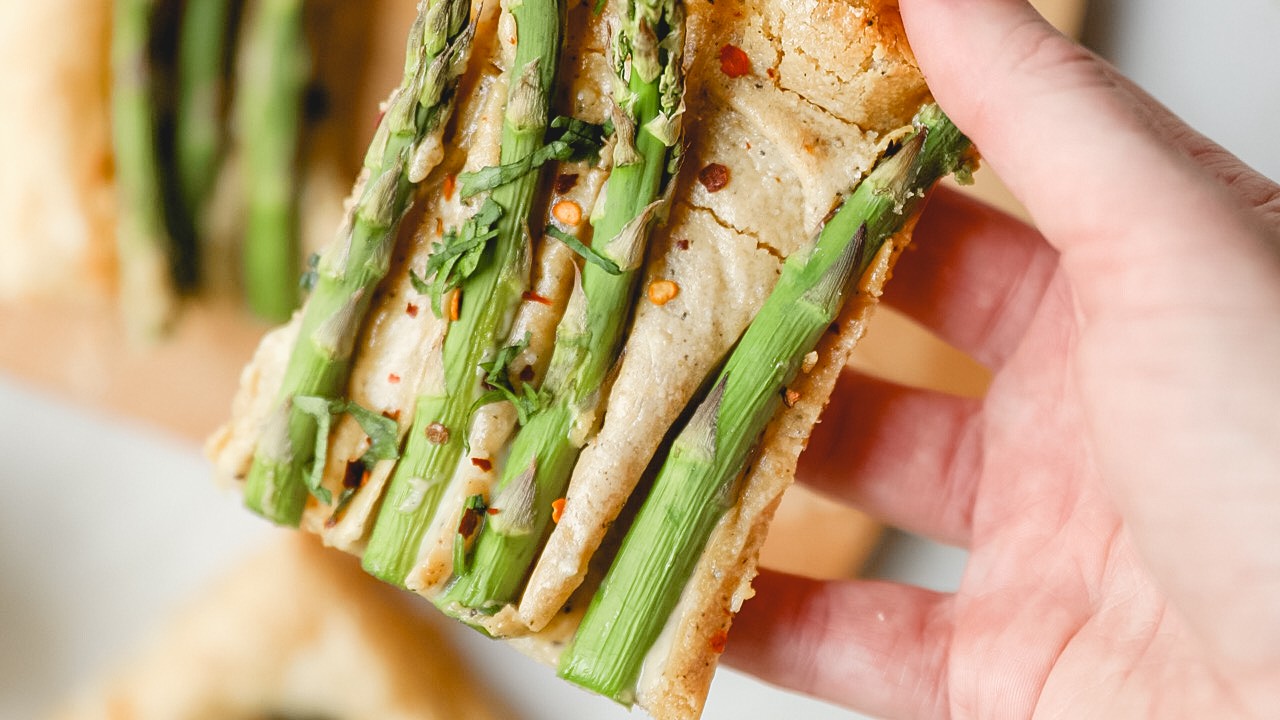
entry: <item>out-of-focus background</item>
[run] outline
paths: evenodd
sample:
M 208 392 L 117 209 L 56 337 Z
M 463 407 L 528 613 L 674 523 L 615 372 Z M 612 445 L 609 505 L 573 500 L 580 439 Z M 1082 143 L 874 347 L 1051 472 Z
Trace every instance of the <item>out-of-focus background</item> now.
M 0 639 L 0 718 L 36 718 L 74 689 L 136 650 L 151 627 L 275 532 L 240 509 L 235 498 L 208 483 L 209 469 L 191 438 L 203 429 L 184 425 L 179 408 L 151 421 L 122 416 L 106 408 L 128 405 L 128 398 L 94 396 L 92 389 L 51 387 L 57 373 L 22 361 L 30 320 L 0 308 L 0 405 Z M 1267 175 L 1280 179 L 1280 144 L 1274 141 L 1274 118 L 1280 115 L 1280 63 L 1275 62 L 1274 38 L 1280 29 L 1280 1 L 1235 0 L 1210 6 L 1190 0 L 1093 0 L 1084 19 L 1073 2 L 1043 2 L 1060 21 L 1192 124 Z M 891 530 L 875 543 L 876 534 L 830 506 L 804 506 L 809 522 L 818 514 L 846 544 L 841 555 L 812 570 L 825 575 L 853 571 L 873 542 L 865 573 L 946 590 L 959 584 L 965 553 Z M 508 705 L 526 719 L 626 717 L 624 710 L 551 680 L 551 673 L 462 628 L 448 627 L 444 633 Z M 724 669 L 712 689 L 706 718 L 799 717 L 816 720 L 848 720 L 859 715 L 779 691 Z M 912 332 L 890 319 L 885 334 L 872 334 L 858 361 L 879 368 L 893 356 L 892 339 Z M 96 367 L 90 344 L 68 347 L 57 362 L 91 371 Z M 201 384 L 202 377 L 156 377 L 150 383 Z M 234 329 L 214 330 L 211 336 L 244 343 Z M 46 315 L 35 322 L 46 326 L 64 321 Z M 973 368 L 962 371 L 963 382 L 976 382 Z

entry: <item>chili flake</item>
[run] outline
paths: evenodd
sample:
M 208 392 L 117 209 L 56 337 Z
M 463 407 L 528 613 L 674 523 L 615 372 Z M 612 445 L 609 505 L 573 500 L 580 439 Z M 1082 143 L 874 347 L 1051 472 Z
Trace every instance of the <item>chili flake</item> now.
M 732 44 L 726 44 L 720 49 L 719 56 L 721 69 L 724 74 L 731 78 L 741 77 L 751 72 L 751 60 L 742 49 Z
M 465 542 L 471 540 L 479 530 L 482 514 L 487 513 L 487 509 L 484 504 L 481 496 L 476 495 L 469 498 L 460 519 L 457 532 Z
M 530 301 L 545 305 L 551 305 L 553 304 L 552 300 L 534 292 L 528 291 L 522 292 L 522 299 L 526 301 Z
M 665 305 L 677 296 L 679 292 L 679 286 L 673 281 L 664 279 L 656 281 L 650 284 L 647 291 L 648 299 L 654 304 L 660 306 Z
M 368 474 L 366 469 L 364 463 L 359 460 L 352 460 L 347 462 L 344 473 L 342 485 L 347 489 L 357 489 L 362 486 Z
M 425 428 L 425 434 L 427 438 L 432 444 L 441 445 L 448 443 L 450 438 L 450 432 L 446 426 L 438 422 L 432 422 Z
M 552 214 L 558 221 L 567 226 L 576 226 L 581 222 L 582 216 L 582 211 L 580 206 L 572 200 L 563 199 L 555 203 L 552 209 Z
M 562 195 L 572 190 L 576 185 L 580 176 L 575 173 L 564 173 L 557 175 L 554 184 L 554 191 L 558 194 Z
M 690 246 L 690 240 L 683 238 L 676 240 L 676 246 L 681 250 L 688 250 Z
M 462 291 L 461 288 L 456 288 L 451 295 L 449 305 L 449 317 L 450 321 L 455 322 L 459 319 L 460 313 L 460 304 Z
M 419 311 L 419 306 L 413 303 L 407 303 L 405 311 L 408 316 L 412 318 L 417 318 Z
M 487 473 L 492 467 L 491 461 L 485 458 L 473 457 L 469 459 L 472 465 Z
M 562 518 L 566 502 L 566 498 L 559 498 L 552 502 L 552 522 L 558 524 Z
M 713 634 L 709 642 L 711 651 L 717 654 L 723 653 L 727 645 L 728 634 L 723 629 Z
M 717 163 L 710 163 L 700 170 L 698 174 L 698 180 L 705 187 L 708 192 L 713 193 L 717 192 L 725 188 L 729 184 L 730 178 L 730 173 L 728 168 L 724 165 Z
M 456 176 L 453 174 L 447 174 L 444 178 L 442 186 L 442 190 L 445 201 L 451 201 L 456 188 Z
M 395 373 L 389 373 L 387 377 L 387 381 L 392 384 L 397 384 L 401 381 L 401 377 Z

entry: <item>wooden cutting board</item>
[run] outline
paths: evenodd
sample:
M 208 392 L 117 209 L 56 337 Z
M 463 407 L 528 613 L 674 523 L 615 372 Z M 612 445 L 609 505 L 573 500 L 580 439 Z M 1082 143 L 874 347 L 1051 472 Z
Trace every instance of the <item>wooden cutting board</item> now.
M 123 328 L 110 301 L 89 299 L 68 302 L 0 301 L 0 371 L 93 408 L 141 420 L 194 443 L 200 442 L 226 417 L 239 374 L 266 326 L 250 319 L 229 304 L 190 303 L 172 340 L 143 349 L 125 345 Z M 860 568 L 881 536 L 881 526 L 864 515 L 797 486 L 784 499 L 763 554 L 764 565 L 817 577 L 845 577 Z M 887 310 L 881 313 L 853 362 L 855 369 L 911 384 L 969 394 L 980 394 L 987 381 L 987 371 L 900 316 Z M 1077 33 L 1083 18 L 1084 0 L 1043 0 L 1035 5 L 1067 32 Z M 982 170 L 976 192 L 1013 212 L 1021 211 L 988 171 Z M 396 78 L 398 58 L 383 58 L 387 88 Z M 815 528 L 821 528 L 823 542 L 814 542 Z M 829 547 L 829 552 L 814 553 L 814 547 Z M 389 17 L 388 26 L 400 21 Z

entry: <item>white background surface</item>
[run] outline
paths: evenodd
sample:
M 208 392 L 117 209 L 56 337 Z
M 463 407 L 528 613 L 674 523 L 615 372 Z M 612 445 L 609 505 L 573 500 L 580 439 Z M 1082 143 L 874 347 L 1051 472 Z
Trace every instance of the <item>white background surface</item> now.
M 36 717 L 76 683 L 105 668 L 133 647 L 143 631 L 269 531 L 208 483 L 208 470 L 197 449 L 149 429 L 67 406 L 0 376 L 0 645 L 0 719 Z M 1275 55 L 1275 38 L 1280 30 L 1280 0 L 1234 0 L 1210 5 L 1192 0 L 1096 0 L 1086 35 L 1093 43 L 1174 110 L 1271 177 L 1280 177 L 1280 143 L 1275 140 L 1275 118 L 1280 117 L 1280 64 Z M 616 707 L 546 679 L 549 673 L 468 632 L 457 632 L 454 639 L 494 677 L 501 675 L 511 706 L 527 710 L 527 720 L 629 717 Z M 713 690 L 706 718 L 848 720 L 859 716 L 813 701 L 794 698 L 732 673 L 722 671 Z M 944 590 L 956 586 L 964 553 L 896 535 L 881 555 L 878 573 Z

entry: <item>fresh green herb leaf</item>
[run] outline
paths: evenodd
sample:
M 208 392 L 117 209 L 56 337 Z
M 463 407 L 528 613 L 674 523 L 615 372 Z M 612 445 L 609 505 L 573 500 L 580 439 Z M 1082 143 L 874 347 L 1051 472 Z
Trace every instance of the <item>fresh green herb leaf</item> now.
M 443 296 L 460 285 L 476 271 L 487 244 L 497 235 L 496 223 L 503 215 L 503 208 L 491 198 L 486 198 L 479 209 L 458 228 L 447 231 L 441 241 L 433 244 L 433 251 L 428 258 L 424 275 L 419 276 L 411 271 L 410 280 L 415 290 L 430 297 L 433 311 L 437 317 L 442 317 Z
M 399 442 L 396 422 L 391 419 L 367 409 L 357 403 L 341 399 L 332 399 L 315 396 L 298 396 L 293 399 L 292 408 L 313 417 L 317 423 L 316 440 L 313 463 L 305 478 L 307 487 L 311 494 L 326 505 L 332 503 L 332 493 L 322 486 L 323 473 L 327 460 L 329 433 L 333 416 L 342 413 L 350 414 L 370 438 L 371 446 L 360 459 L 370 470 L 377 461 L 397 459 L 399 455 Z
M 551 161 L 579 161 L 597 158 L 606 134 L 603 126 L 564 116 L 558 116 L 549 124 L 549 136 L 557 130 L 561 132 L 528 155 L 516 161 L 496 166 L 489 166 L 473 172 L 463 173 L 458 176 L 460 197 L 467 198 L 511 182 Z
M 511 381 L 509 366 L 514 359 L 529 346 L 531 335 L 527 333 L 518 343 L 501 348 L 491 361 L 480 363 L 480 367 L 485 373 L 484 383 L 489 389 L 478 398 L 473 404 L 469 414 L 486 404 L 506 400 L 516 408 L 519 423 L 523 425 L 540 409 L 542 402 L 540 394 L 528 383 L 522 381 L 517 385 Z
M 332 416 L 329 399 L 315 396 L 298 396 L 293 399 L 292 406 L 294 410 L 312 416 L 317 424 L 315 448 L 311 469 L 304 478 L 307 487 L 311 494 L 327 506 L 333 499 L 330 491 L 322 486 L 323 471 L 326 463 L 329 432 Z
M 584 244 L 575 236 L 560 229 L 553 225 L 547 225 L 543 233 L 565 244 L 585 260 L 595 265 L 611 275 L 620 275 L 622 271 L 617 264 Z
M 393 460 L 399 457 L 399 446 L 398 427 L 395 421 L 379 413 L 373 412 L 354 402 L 344 402 L 342 410 L 353 417 L 370 439 L 370 446 L 360 459 L 370 471 L 377 462 L 385 460 Z

